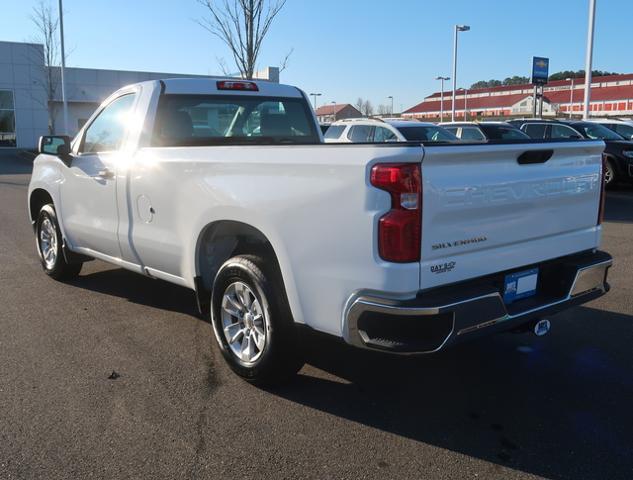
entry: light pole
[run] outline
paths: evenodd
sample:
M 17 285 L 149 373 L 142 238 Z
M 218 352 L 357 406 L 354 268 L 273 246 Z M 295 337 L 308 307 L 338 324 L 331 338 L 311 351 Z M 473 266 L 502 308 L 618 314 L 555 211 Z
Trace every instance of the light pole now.
M 64 128 L 63 133 L 67 135 L 68 133 L 68 106 L 66 97 L 65 80 L 65 54 L 64 39 L 63 16 L 63 11 L 62 0 L 59 0 L 58 4 L 59 8 L 60 43 L 61 49 L 61 66 L 60 70 L 61 90 L 62 99 L 63 107 L 63 118 Z
M 443 97 L 444 89 L 444 81 L 450 80 L 450 77 L 437 76 L 435 80 L 440 80 L 441 84 L 440 95 L 441 102 L 440 107 L 440 123 L 443 123 L 444 106 L 443 102 L 444 96 Z
M 569 116 L 570 120 L 572 118 L 573 106 L 574 86 L 574 78 L 567 78 L 566 81 L 570 81 L 571 82 L 570 89 L 570 99 Z
M 314 101 L 314 109 L 316 112 L 317 108 L 317 97 L 323 95 L 320 93 L 310 93 L 309 95 L 313 97 Z
M 592 60 L 595 25 L 595 18 L 596 0 L 589 0 L 589 15 L 588 26 L 587 41 L 585 65 L 585 75 L 584 98 L 584 102 L 583 119 L 587 120 L 589 117 L 589 113 L 591 92 L 592 70 Z
M 456 91 L 457 60 L 458 32 L 464 32 L 470 30 L 470 26 L 464 25 L 454 25 L 454 38 L 453 61 L 453 78 L 452 101 L 452 106 L 451 121 L 455 121 L 455 109 L 456 101 L 455 99 Z

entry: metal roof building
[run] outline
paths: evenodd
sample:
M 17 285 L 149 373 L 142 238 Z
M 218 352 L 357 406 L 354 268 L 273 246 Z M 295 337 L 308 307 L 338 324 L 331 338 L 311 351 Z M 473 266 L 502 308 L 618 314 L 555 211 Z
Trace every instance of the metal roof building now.
M 459 89 L 456 95 L 456 117 L 463 119 L 465 115 L 471 118 L 488 117 L 486 116 L 501 117 L 524 116 L 532 113 L 533 85 L 527 84 L 467 90 Z M 594 116 L 633 116 L 633 74 L 623 74 L 592 78 L 590 110 Z M 571 81 L 563 80 L 550 82 L 544 88 L 544 115 L 566 115 L 570 113 L 578 115 L 582 113 L 584 101 L 584 78 L 578 78 Z M 441 109 L 440 100 L 441 92 L 436 92 L 426 98 L 420 103 L 403 112 L 402 117 L 426 119 L 439 118 Z M 452 91 L 445 91 L 443 109 L 445 117 L 450 114 L 452 106 Z

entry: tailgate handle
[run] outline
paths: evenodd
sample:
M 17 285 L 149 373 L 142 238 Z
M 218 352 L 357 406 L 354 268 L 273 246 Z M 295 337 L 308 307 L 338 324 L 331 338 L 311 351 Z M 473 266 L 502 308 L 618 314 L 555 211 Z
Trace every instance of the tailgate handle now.
M 545 163 L 551 158 L 553 154 L 553 150 L 535 150 L 523 152 L 517 159 L 518 164 L 528 164 Z

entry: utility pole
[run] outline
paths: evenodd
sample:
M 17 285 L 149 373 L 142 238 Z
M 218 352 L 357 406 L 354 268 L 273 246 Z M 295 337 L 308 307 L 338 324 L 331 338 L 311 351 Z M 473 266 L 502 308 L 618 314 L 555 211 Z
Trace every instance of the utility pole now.
M 455 110 L 456 100 L 455 98 L 456 92 L 457 61 L 458 32 L 464 32 L 470 30 L 470 26 L 464 25 L 454 25 L 454 37 L 453 60 L 453 78 L 452 101 L 452 106 L 451 121 L 455 121 Z
M 443 123 L 444 110 L 444 106 L 443 102 L 444 98 L 444 81 L 446 80 L 450 80 L 450 77 L 437 76 L 435 80 L 440 80 L 441 84 L 440 95 L 441 104 L 440 105 L 440 123 Z
M 323 95 L 320 93 L 310 93 L 309 95 L 313 97 L 314 101 L 314 109 L 316 112 L 317 108 L 317 97 Z
M 584 106 L 583 119 L 587 120 L 589 117 L 591 91 L 592 73 L 592 61 L 594 37 L 595 25 L 595 20 L 596 0 L 589 0 L 589 14 L 586 53 L 585 66 Z
M 65 53 L 64 38 L 63 15 L 63 11 L 62 0 L 59 0 L 58 4 L 59 10 L 60 37 L 61 53 L 61 69 L 60 69 L 62 101 L 63 105 L 63 133 L 67 136 L 69 132 L 68 127 L 68 106 L 66 97 L 65 80 Z
M 565 80 L 570 81 L 571 81 L 570 92 L 570 99 L 569 116 L 570 120 L 572 117 L 573 107 L 574 87 L 574 78 L 572 77 L 573 78 L 568 78 Z

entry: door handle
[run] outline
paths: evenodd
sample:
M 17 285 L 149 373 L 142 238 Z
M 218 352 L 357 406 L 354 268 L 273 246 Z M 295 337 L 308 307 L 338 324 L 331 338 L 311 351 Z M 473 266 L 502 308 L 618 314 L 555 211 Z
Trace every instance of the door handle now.
M 113 171 L 107 168 L 105 168 L 97 172 L 96 178 L 108 179 L 112 179 L 115 175 Z

